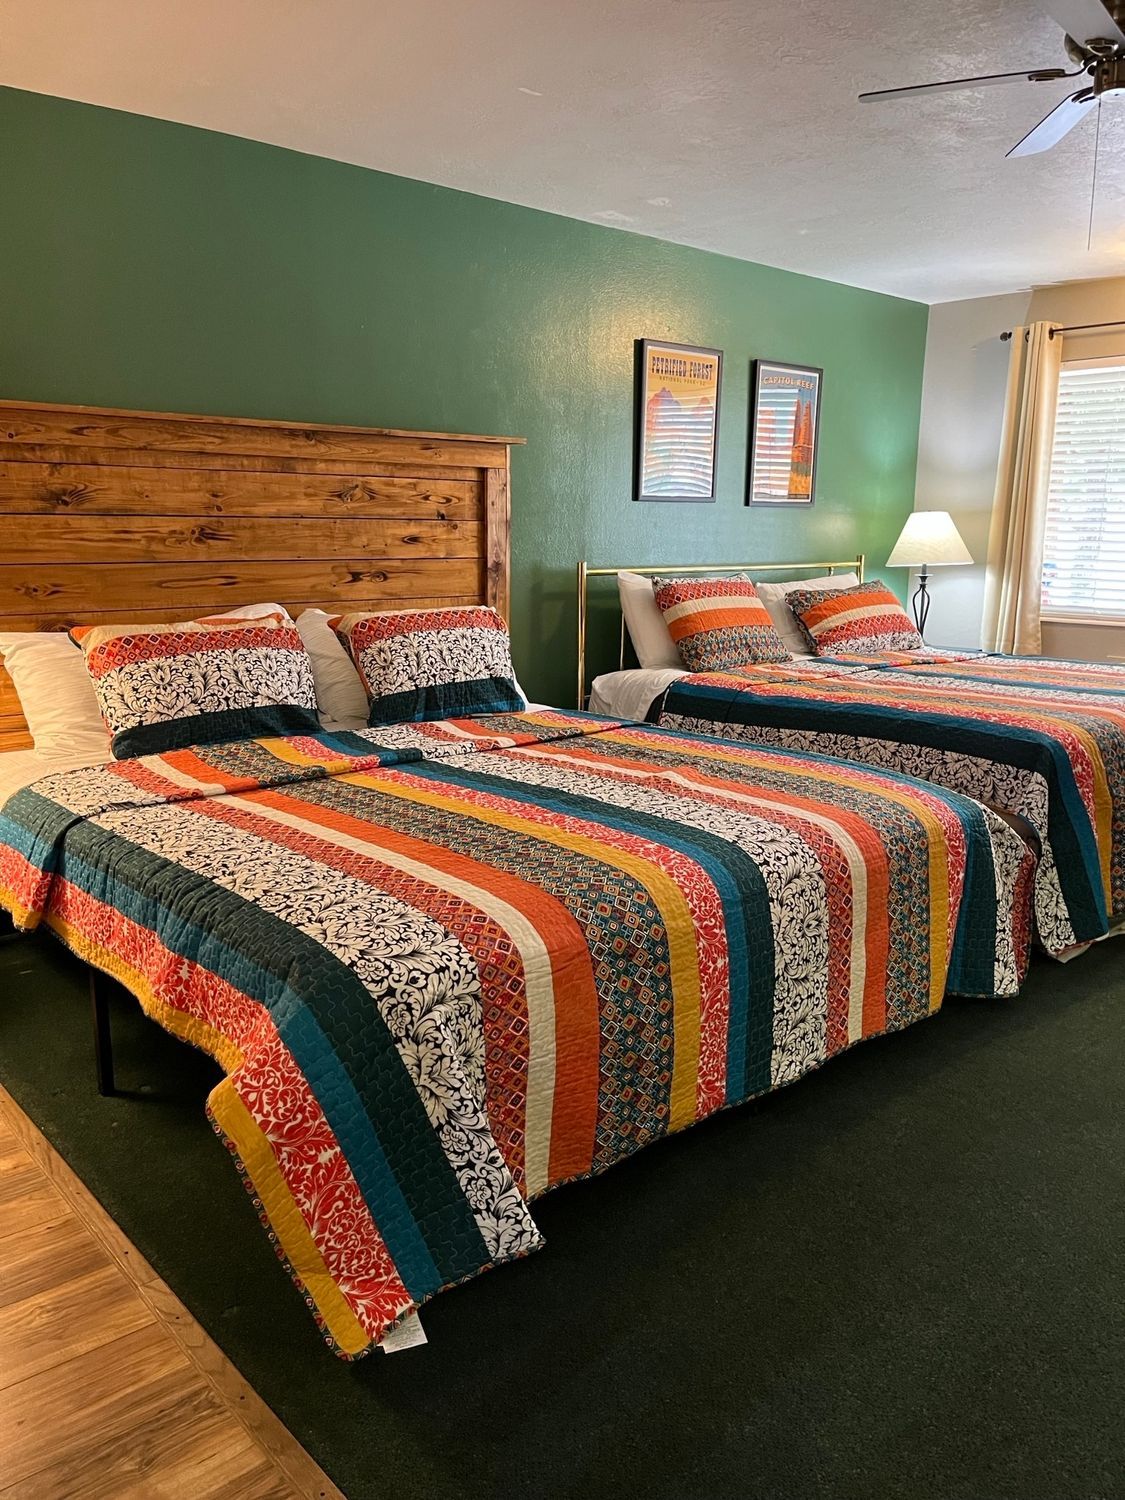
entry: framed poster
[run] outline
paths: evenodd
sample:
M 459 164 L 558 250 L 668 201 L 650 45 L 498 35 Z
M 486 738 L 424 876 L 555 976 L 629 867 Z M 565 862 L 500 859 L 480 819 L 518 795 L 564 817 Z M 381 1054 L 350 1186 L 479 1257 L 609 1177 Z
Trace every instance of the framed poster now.
M 639 347 L 635 500 L 707 502 L 715 501 L 717 429 L 723 353 L 718 350 L 641 339 Z
M 758 359 L 754 363 L 747 503 L 753 505 L 810 505 L 814 504 L 819 425 L 822 369 Z

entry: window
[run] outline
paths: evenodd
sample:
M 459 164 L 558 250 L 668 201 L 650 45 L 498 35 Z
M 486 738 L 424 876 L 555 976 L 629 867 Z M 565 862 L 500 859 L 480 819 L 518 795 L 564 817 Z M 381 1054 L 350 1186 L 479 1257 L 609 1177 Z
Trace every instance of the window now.
M 1061 371 L 1047 513 L 1041 602 L 1043 615 L 1056 618 L 1125 617 L 1125 360 L 1115 358 L 1064 363 Z

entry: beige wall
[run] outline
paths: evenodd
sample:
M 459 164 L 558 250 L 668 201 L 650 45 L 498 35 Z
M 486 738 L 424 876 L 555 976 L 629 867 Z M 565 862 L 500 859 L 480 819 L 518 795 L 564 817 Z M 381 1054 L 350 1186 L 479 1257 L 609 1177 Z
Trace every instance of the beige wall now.
M 1015 294 L 936 305 L 930 308 L 923 390 L 915 507 L 950 511 L 976 562 L 973 568 L 938 570 L 931 577 L 932 606 L 927 637 L 935 645 L 974 647 L 979 646 L 985 558 L 1003 414 L 1009 345 L 1000 341 L 1000 333 L 1018 323 L 1046 320 L 1069 324 L 1125 319 L 1125 279 L 1119 278 L 1046 287 Z M 1043 623 L 1043 649 L 1046 654 L 1083 659 L 1125 658 L 1125 627 Z M 1067 336 L 1063 358 L 1125 356 L 1124 327 L 1092 334 Z

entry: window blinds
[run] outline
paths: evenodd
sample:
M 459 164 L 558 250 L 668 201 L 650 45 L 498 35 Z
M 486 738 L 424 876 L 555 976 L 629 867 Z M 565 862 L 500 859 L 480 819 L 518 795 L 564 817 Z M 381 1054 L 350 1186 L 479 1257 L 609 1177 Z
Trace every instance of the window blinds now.
M 1084 365 L 1062 366 L 1047 512 L 1041 609 L 1048 616 L 1125 616 L 1125 362 L 1094 362 Z

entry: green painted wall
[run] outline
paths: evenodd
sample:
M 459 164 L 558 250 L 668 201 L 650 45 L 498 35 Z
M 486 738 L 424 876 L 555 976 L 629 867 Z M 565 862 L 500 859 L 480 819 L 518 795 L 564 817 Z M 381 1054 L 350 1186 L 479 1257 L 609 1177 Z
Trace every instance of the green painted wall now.
M 912 505 L 926 317 L 924 306 L 219 134 L 0 88 L 0 394 L 15 398 L 442 430 L 519 433 L 529 441 L 513 460 L 513 634 L 518 668 L 530 692 L 561 703 L 573 702 L 574 563 L 811 559 L 863 550 L 881 565 Z M 634 340 L 645 335 L 724 349 L 718 502 L 710 506 L 637 504 L 631 500 Z M 750 361 L 757 354 L 825 367 L 818 497 L 814 510 L 767 512 L 743 506 Z

